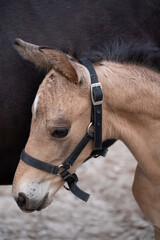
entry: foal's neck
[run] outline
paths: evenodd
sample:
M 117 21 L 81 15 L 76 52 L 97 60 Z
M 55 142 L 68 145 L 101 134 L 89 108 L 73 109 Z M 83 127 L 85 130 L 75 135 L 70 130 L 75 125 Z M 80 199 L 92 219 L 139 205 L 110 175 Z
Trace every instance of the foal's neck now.
M 103 86 L 104 95 L 103 118 L 104 138 L 112 138 L 121 139 L 129 148 L 139 162 L 140 166 L 145 162 L 145 166 L 147 173 L 150 167 L 146 163 L 148 160 L 148 163 L 155 161 L 155 169 L 159 165 L 158 172 L 160 167 L 160 150 L 159 146 L 160 136 L 160 78 L 159 74 L 143 67 L 128 64 L 122 65 L 117 63 L 107 62 L 102 62 L 101 65 L 95 67 L 97 72 L 98 77 Z M 158 176 L 160 173 L 157 172 Z

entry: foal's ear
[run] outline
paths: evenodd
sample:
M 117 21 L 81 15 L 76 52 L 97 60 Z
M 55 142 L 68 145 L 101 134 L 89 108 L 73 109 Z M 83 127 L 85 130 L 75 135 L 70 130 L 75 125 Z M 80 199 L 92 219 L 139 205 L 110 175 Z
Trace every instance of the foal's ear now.
M 24 41 L 20 39 L 16 39 L 15 43 L 14 45 L 16 49 L 23 58 L 32 62 L 37 66 L 42 68 L 46 68 L 49 70 L 53 68 L 61 74 L 70 80 L 74 82 L 78 82 L 78 76 L 75 69 L 70 62 L 66 55 L 61 52 L 60 51 L 49 48 L 41 47 L 38 46 Z
M 42 48 L 39 48 L 40 51 L 45 54 L 46 58 L 47 57 L 51 64 L 54 69 L 70 80 L 74 82 L 78 82 L 78 76 L 75 69 L 70 62 L 67 56 L 63 53 L 57 50 L 52 49 L 48 48 L 40 47 Z

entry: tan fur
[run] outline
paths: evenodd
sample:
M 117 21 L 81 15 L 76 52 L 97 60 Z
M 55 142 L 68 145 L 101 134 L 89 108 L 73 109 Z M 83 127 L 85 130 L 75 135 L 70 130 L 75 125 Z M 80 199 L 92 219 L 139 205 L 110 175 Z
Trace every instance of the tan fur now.
M 110 138 L 120 139 L 126 144 L 138 161 L 138 165 L 133 186 L 133 191 L 135 198 L 143 212 L 154 225 L 156 240 L 160 240 L 160 234 L 158 229 L 160 229 L 160 149 L 159 145 L 160 137 L 160 85 L 159 74 L 143 67 L 136 66 L 127 64 L 123 65 L 111 62 L 103 62 L 94 66 L 97 73 L 99 81 L 102 83 L 104 95 L 103 112 L 103 140 Z M 32 119 L 30 136 L 25 148 L 27 153 L 43 161 L 58 165 L 65 160 L 86 133 L 86 129 L 90 121 L 90 110 L 91 106 L 90 89 L 90 77 L 87 69 L 75 62 L 71 64 L 75 70 L 79 80 L 77 86 L 67 79 L 64 74 L 60 71 L 51 70 L 45 78 L 38 91 L 40 95 L 37 110 L 37 119 Z M 14 195 L 23 190 L 23 184 L 27 182 L 27 186 L 38 179 L 41 182 L 45 182 L 49 183 L 49 191 L 48 202 L 43 206 L 45 207 L 51 202 L 55 193 L 63 183 L 59 176 L 53 176 L 28 166 L 20 161 L 14 178 L 13 189 Z M 75 171 L 82 162 L 88 157 L 92 150 L 93 143 L 89 143 L 80 155 L 73 166 L 71 172 Z M 68 136 L 62 139 L 51 138 L 50 133 L 55 129 L 62 126 L 70 129 Z

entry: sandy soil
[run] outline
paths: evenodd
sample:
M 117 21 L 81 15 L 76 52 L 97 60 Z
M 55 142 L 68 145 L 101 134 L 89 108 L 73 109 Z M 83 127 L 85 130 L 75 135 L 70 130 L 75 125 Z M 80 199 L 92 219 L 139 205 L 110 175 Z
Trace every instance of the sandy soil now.
M 69 192 L 62 188 L 57 194 L 51 206 L 39 213 L 26 214 L 20 211 L 12 197 L 10 185 L 9 187 L 1 186 L 0 189 L 0 240 L 85 240 L 154 240 L 152 226 L 145 219 L 139 209 L 131 193 L 131 189 L 136 162 L 126 147 L 119 141 L 111 147 L 106 159 L 101 158 L 97 159 L 92 159 L 82 166 L 77 173 L 80 179 L 79 185 L 84 190 L 88 191 L 91 195 L 88 203 L 84 203 L 75 197 Z

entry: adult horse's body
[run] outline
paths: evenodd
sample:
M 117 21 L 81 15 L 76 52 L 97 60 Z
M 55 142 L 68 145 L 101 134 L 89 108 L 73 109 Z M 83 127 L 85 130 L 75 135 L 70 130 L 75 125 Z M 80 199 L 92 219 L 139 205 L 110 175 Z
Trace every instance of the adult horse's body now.
M 30 120 L 31 116 L 30 111 L 30 107 L 37 89 L 44 75 L 43 73 L 38 73 L 28 62 L 22 61 L 12 46 L 15 38 L 20 37 L 31 42 L 37 43 L 40 45 L 47 45 L 68 52 L 72 55 L 86 55 L 94 62 L 98 61 L 104 58 L 109 59 L 114 59 L 118 61 L 133 61 L 142 62 L 146 65 L 160 69 L 160 57 L 159 53 L 160 41 L 160 32 L 159 28 L 160 20 L 160 1 L 156 0 L 152 1 L 145 0 L 126 0 L 102 1 L 98 0 L 90 1 L 67 1 L 63 0 L 59 1 L 40 1 L 36 0 L 30 1 L 5 1 L 1 0 L 0 3 L 0 97 L 0 184 L 11 184 L 14 172 L 18 162 L 18 156 L 28 136 Z
M 66 169 L 72 174 L 79 166 L 91 153 L 93 146 L 93 141 L 87 142 L 84 148 L 73 163 L 70 157 L 76 147 L 84 137 L 87 132 L 93 132 L 88 130 L 87 126 L 90 126 L 91 104 L 91 78 L 88 69 L 82 65 L 75 59 L 63 54 L 63 53 L 53 49 L 43 48 L 25 42 L 21 40 L 17 40 L 16 47 L 20 54 L 26 59 L 31 61 L 40 67 L 47 67 L 49 71 L 39 88 L 32 109 L 33 114 L 30 135 L 25 147 L 28 161 L 20 161 L 15 176 L 13 184 L 13 194 L 15 199 L 22 210 L 30 212 L 47 207 L 52 201 L 55 194 L 63 184 L 61 176 L 66 173 Z M 104 99 L 103 105 L 102 128 L 103 126 L 102 137 L 103 141 L 110 138 L 121 139 L 129 148 L 137 160 L 138 166 L 136 171 L 133 189 L 134 196 L 142 210 L 147 217 L 152 223 L 155 229 L 156 240 L 160 240 L 160 158 L 159 160 L 160 152 L 159 144 L 160 134 L 160 87 L 159 74 L 144 67 L 128 64 L 121 64 L 108 61 L 93 64 L 99 80 L 103 87 Z M 48 163 L 57 166 L 56 173 L 52 171 L 49 173 L 43 168 L 39 160 L 44 162 L 48 169 Z M 31 164 L 31 155 L 32 157 L 32 163 L 38 160 L 38 168 Z M 101 110 L 99 108 L 95 110 L 99 114 Z M 96 123 L 101 124 L 100 118 Z M 69 156 L 70 161 L 65 165 Z M 99 96 L 97 101 L 101 102 Z

